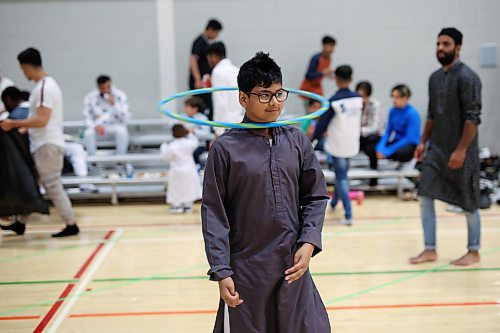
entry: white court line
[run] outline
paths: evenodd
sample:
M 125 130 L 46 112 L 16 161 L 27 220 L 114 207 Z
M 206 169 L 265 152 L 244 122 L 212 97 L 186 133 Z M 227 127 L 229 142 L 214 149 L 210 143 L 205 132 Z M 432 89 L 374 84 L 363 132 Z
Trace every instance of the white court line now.
M 64 320 L 82 292 L 83 292 L 87 285 L 92 279 L 97 270 L 101 265 L 106 257 L 109 253 L 113 246 L 116 242 L 123 232 L 123 229 L 117 229 L 110 241 L 106 242 L 103 251 L 99 253 L 96 259 L 91 265 L 89 271 L 85 274 L 84 278 L 79 281 L 77 289 L 70 296 L 68 301 L 58 315 L 51 326 L 45 331 L 48 333 L 56 332 Z

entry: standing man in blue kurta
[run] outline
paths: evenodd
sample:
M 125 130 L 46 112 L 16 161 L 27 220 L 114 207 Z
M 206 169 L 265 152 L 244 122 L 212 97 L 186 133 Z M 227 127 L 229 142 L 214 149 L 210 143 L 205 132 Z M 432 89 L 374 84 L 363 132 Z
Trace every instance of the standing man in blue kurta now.
M 480 247 L 481 224 L 478 207 L 480 194 L 479 187 L 479 174 L 480 168 L 477 135 L 481 109 L 481 83 L 477 74 L 459 59 L 462 43 L 462 33 L 454 28 L 444 28 L 438 35 L 436 55 L 442 67 L 431 75 L 429 82 L 429 105 L 427 121 L 421 141 L 414 155 L 423 162 L 419 191 L 424 238 L 424 251 L 417 256 L 409 259 L 410 263 L 415 264 L 437 260 L 436 243 L 436 219 L 434 207 L 434 198 L 464 208 L 468 230 L 468 253 L 450 263 L 460 266 L 469 265 L 480 261 L 479 251 Z M 427 151 L 424 146 L 429 143 Z

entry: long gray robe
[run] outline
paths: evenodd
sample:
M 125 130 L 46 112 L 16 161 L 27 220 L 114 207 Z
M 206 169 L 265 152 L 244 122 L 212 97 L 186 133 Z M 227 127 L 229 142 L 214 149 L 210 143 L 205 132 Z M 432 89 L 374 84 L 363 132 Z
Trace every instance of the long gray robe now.
M 236 308 L 229 308 L 229 320 L 232 333 L 258 332 L 275 333 L 326 333 L 330 331 L 328 315 L 310 274 L 309 270 L 298 280 L 289 285 L 284 279 L 284 271 L 293 266 L 293 257 L 299 246 L 305 242 L 313 244 L 315 248 L 313 255 L 321 251 L 321 233 L 328 196 L 324 177 L 310 142 L 294 127 L 280 127 L 274 129 L 272 143 L 265 137 L 264 130 L 231 130 L 219 137 L 211 147 L 205 171 L 203 191 L 202 222 L 206 253 L 211 268 L 208 273 L 211 279 L 216 281 L 232 276 L 236 288 L 244 302 Z M 224 312 L 224 301 L 220 301 L 214 332 L 223 332 Z
M 421 181 L 419 187 L 419 195 L 441 200 L 459 206 L 468 211 L 473 211 L 478 208 L 480 195 L 479 184 L 479 174 L 480 168 L 477 135 L 468 148 L 463 168 L 452 170 L 447 167 L 450 156 L 456 148 L 461 138 L 466 120 L 475 124 L 480 124 L 481 102 L 481 83 L 479 77 L 467 66 L 458 60 L 446 73 L 443 69 L 438 70 L 431 75 L 429 82 L 429 102 L 428 119 L 433 120 L 434 125 L 428 149 L 422 164 Z

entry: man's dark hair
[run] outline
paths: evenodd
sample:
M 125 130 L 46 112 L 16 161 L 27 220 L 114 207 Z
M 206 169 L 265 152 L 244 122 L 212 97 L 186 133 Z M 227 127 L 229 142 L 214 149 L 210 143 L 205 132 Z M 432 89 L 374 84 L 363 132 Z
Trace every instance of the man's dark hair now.
M 1 99 L 4 104 L 6 104 L 6 99 L 9 98 L 14 101 L 16 102 L 20 102 L 22 99 L 21 91 L 16 87 L 15 86 L 11 86 L 6 88 L 5 89 L 1 94 Z
M 198 112 L 203 112 L 205 106 L 204 102 L 202 98 L 198 96 L 192 96 L 185 100 L 184 104 L 189 106 L 194 107 L 198 109 Z
M 112 80 L 111 79 L 108 75 L 101 75 L 97 78 L 96 83 L 97 81 L 97 85 L 100 85 L 105 83 Z
M 220 42 L 214 42 L 216 43 L 209 44 L 206 49 L 206 55 L 214 55 L 219 57 L 223 59 L 224 58 L 226 58 L 226 51 L 224 43 Z
M 392 88 L 391 93 L 394 91 L 398 91 L 399 94 L 403 97 L 411 97 L 411 91 L 409 87 L 407 85 L 403 84 L 398 84 Z
M 179 138 L 186 137 L 189 133 L 189 131 L 181 124 L 175 124 L 172 128 L 172 134 L 174 138 Z
M 438 37 L 442 35 L 444 35 L 448 36 L 453 39 L 456 45 L 462 45 L 463 38 L 463 34 L 457 29 L 453 27 L 445 27 L 447 28 L 443 28 L 438 35 Z
M 20 64 L 28 64 L 37 67 L 42 67 L 42 61 L 40 51 L 32 47 L 30 47 L 23 51 L 18 54 L 17 58 Z
M 341 65 L 336 68 L 335 72 L 334 72 L 336 77 L 342 81 L 346 82 L 352 79 L 352 72 L 353 74 L 352 68 L 348 65 Z
M 366 94 L 367 96 L 371 96 L 372 92 L 372 86 L 370 82 L 368 81 L 360 81 L 356 86 L 356 91 L 361 90 L 363 90 Z
M 258 86 L 263 87 L 269 87 L 274 83 L 282 84 L 282 76 L 281 69 L 272 58 L 270 58 L 268 53 L 258 52 L 255 56 L 242 65 L 238 74 L 237 81 L 239 90 L 243 92 L 250 92 L 253 88 Z
M 322 40 L 322 44 L 329 44 L 336 45 L 336 39 L 331 36 L 328 35 L 324 36 Z
M 210 19 L 208 22 L 205 30 L 211 29 L 214 30 L 221 31 L 223 29 L 222 25 L 218 20 L 214 19 Z

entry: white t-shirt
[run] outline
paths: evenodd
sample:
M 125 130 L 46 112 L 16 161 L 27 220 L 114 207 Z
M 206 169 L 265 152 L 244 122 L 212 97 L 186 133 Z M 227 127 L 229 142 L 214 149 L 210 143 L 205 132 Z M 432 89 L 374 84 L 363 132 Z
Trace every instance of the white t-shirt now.
M 325 145 L 325 150 L 333 156 L 341 158 L 349 158 L 355 156 L 359 153 L 359 140 L 361 129 L 361 115 L 363 106 L 361 97 L 351 97 L 330 102 L 335 114 L 328 127 L 327 133 L 327 137 Z
M 13 86 L 15 85 L 13 81 L 6 77 L 0 77 L 0 94 L 8 87 Z M 4 111 L 5 109 L 5 107 L 3 103 L 0 98 L 0 112 Z
M 30 105 L 30 114 L 34 115 L 39 107 L 45 107 L 51 110 L 50 118 L 46 126 L 41 128 L 29 128 L 31 148 L 32 153 L 45 144 L 53 144 L 64 148 L 63 123 L 63 106 L 62 93 L 56 81 L 51 76 L 47 76 L 37 82 L 34 88 L 32 89 L 29 101 Z
M 213 106 L 213 117 L 214 121 L 237 123 L 242 121 L 244 112 L 239 102 L 239 93 L 236 89 L 232 91 L 226 91 L 216 92 L 212 94 Z M 213 69 L 211 76 L 211 82 L 213 87 L 238 87 L 237 78 L 239 71 L 237 67 L 233 65 L 229 59 L 225 58 L 220 61 Z

